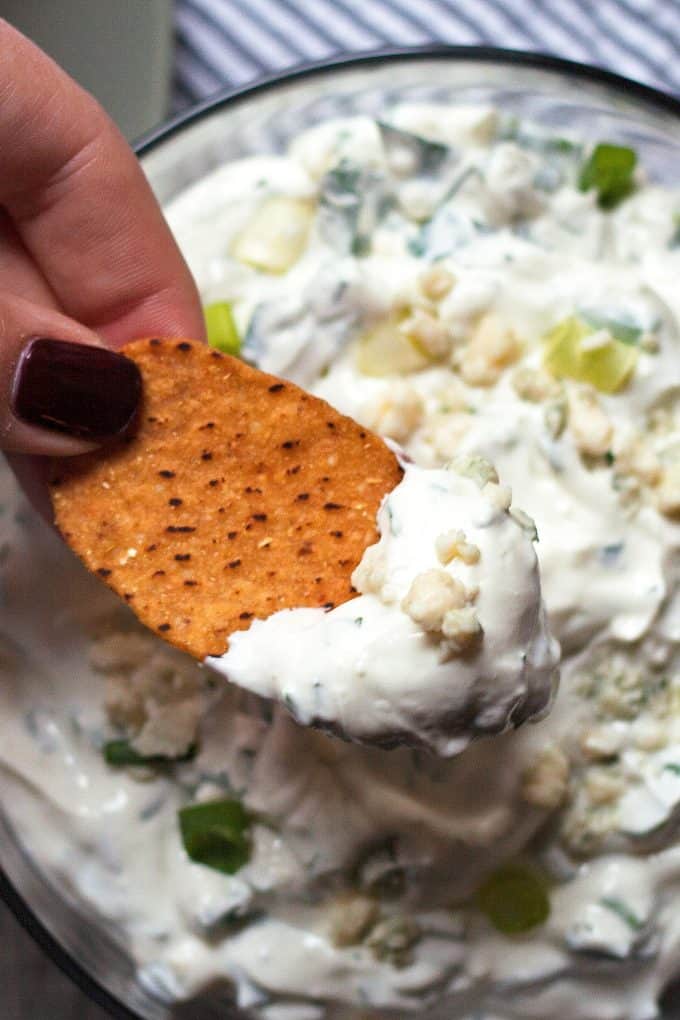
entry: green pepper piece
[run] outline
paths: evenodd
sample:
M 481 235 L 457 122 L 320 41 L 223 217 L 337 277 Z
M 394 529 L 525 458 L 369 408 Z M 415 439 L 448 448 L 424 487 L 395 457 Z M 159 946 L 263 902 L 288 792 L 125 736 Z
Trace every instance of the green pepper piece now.
M 551 911 L 546 883 L 532 868 L 518 864 L 511 864 L 503 867 L 490 876 L 476 893 L 476 904 L 497 930 L 504 934 L 510 935 L 524 933 L 545 922 Z
M 241 340 L 234 320 L 231 302 L 223 301 L 212 303 L 204 308 L 204 316 L 206 324 L 209 345 L 220 352 L 235 356 L 239 356 L 241 349 Z
M 137 751 L 127 739 L 118 739 L 106 743 L 102 749 L 106 763 L 114 767 L 133 766 L 147 766 L 162 765 L 189 761 L 196 757 L 197 750 L 196 745 L 192 745 L 181 756 L 175 757 L 160 755 L 145 756 Z
M 246 864 L 250 856 L 251 847 L 250 830 L 251 818 L 239 800 L 226 799 L 189 805 L 177 812 L 183 844 L 188 856 L 195 862 L 226 874 L 233 874 Z
M 598 143 L 581 169 L 579 180 L 580 191 L 597 190 L 598 205 L 603 209 L 610 210 L 631 194 L 634 189 L 633 173 L 637 162 L 637 155 L 631 148 L 604 143 Z

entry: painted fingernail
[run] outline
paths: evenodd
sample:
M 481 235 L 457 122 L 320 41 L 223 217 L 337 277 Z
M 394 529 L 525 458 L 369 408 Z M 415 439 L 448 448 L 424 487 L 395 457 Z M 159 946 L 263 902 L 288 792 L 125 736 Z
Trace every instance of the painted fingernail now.
M 21 354 L 14 375 L 11 394 L 12 410 L 16 417 L 27 423 L 80 438 L 101 439 L 118 435 L 131 423 L 139 404 L 142 388 L 140 371 L 132 360 L 105 348 L 45 338 L 35 338 L 26 345 Z

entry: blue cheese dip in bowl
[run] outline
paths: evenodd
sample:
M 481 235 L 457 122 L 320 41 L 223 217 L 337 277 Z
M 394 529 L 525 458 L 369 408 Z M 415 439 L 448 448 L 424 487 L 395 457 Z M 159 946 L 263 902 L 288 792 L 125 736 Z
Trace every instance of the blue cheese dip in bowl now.
M 418 486 L 461 487 L 473 505 L 486 500 L 504 531 L 535 547 L 550 630 L 561 646 L 561 683 L 549 713 L 536 722 L 439 749 L 364 747 L 297 724 L 307 714 L 292 694 L 301 677 L 313 691 L 316 675 L 300 620 L 288 629 L 274 616 L 233 641 L 226 669 L 247 691 L 226 683 L 219 664 L 199 666 L 143 630 L 30 513 L 9 477 L 3 478 L 0 774 L 3 889 L 11 905 L 65 968 L 117 1016 L 158 1020 L 246 1017 L 268 1020 L 384 1020 L 415 1015 L 452 1020 L 642 1020 L 679 1015 L 667 990 L 680 974 L 680 849 L 676 834 L 680 803 L 680 602 L 677 595 L 680 527 L 680 104 L 607 73 L 545 58 L 483 50 L 439 50 L 381 55 L 300 72 L 202 106 L 141 145 L 140 157 L 202 291 L 212 342 L 308 388 L 403 448 Z M 366 554 L 354 577 L 360 600 L 377 599 L 455 655 L 467 656 L 486 637 L 484 613 L 524 621 L 518 587 L 496 605 L 479 577 L 480 542 L 455 520 L 421 539 L 430 559 L 406 587 L 381 551 Z M 399 500 L 380 511 L 383 548 L 399 548 Z M 339 670 L 337 627 L 324 637 L 323 668 Z M 550 701 L 544 692 L 522 715 L 539 716 Z M 486 694 L 491 717 L 500 696 L 490 682 Z M 355 689 L 352 718 L 367 723 Z M 289 704 L 272 709 L 273 691 Z

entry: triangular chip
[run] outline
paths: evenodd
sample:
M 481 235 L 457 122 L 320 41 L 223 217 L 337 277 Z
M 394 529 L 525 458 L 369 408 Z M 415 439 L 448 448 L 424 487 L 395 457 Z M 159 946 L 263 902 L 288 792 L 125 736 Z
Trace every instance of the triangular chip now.
M 225 652 L 229 634 L 286 607 L 332 607 L 353 597 L 351 574 L 367 547 L 377 540 L 376 515 L 383 496 L 397 485 L 402 473 L 394 455 L 377 436 L 291 383 L 268 375 L 194 341 L 149 339 L 132 342 L 121 351 L 139 365 L 145 390 L 135 435 L 88 455 L 56 461 L 51 488 L 57 526 L 77 555 L 129 604 L 146 626 L 198 659 Z

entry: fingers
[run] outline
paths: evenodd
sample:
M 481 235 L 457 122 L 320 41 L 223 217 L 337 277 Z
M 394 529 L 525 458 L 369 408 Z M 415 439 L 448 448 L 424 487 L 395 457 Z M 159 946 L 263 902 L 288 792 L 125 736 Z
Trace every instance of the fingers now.
M 42 52 L 0 18 L 0 204 L 7 209 L 22 242 L 63 311 L 95 331 L 113 347 L 136 336 L 158 334 L 203 337 L 204 325 L 196 288 L 135 157 L 122 136 L 93 98 L 78 86 Z
M 58 307 L 56 299 L 48 284 L 26 250 L 17 232 L 16 228 L 5 211 L 0 208 L 0 285 L 3 290 L 41 305 L 54 308 Z
M 40 455 L 69 455 L 83 452 L 124 431 L 134 418 L 141 398 L 141 380 L 136 364 L 103 346 L 96 334 L 56 312 L 0 291 L 0 448 L 13 453 Z

